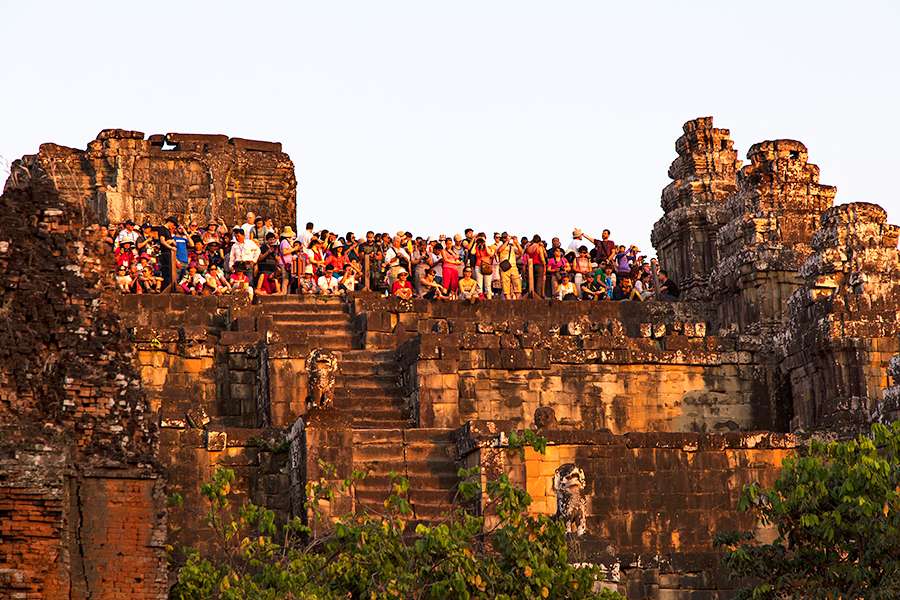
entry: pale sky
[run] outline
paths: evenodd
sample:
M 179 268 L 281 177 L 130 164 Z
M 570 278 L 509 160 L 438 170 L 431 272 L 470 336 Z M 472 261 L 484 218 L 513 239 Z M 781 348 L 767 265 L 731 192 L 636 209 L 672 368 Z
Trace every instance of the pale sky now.
M 651 226 L 660 217 L 659 198 L 684 120 L 713 114 L 717 126 L 729 128 L 743 159 L 752 142 L 787 137 L 805 142 L 826 183 L 838 186 L 838 202 L 867 201 L 884 205 L 892 222 L 900 222 L 900 195 L 896 183 L 900 129 L 900 2 L 721 2 L 428 1 L 214 2 L 30 2 L 0 0 L 0 154 L 6 161 L 34 151 L 46 140 L 83 149 L 101 129 L 117 127 L 152 133 L 179 132 L 210 133 L 282 142 L 297 169 L 299 220 L 336 230 L 410 230 L 418 234 L 454 233 L 470 225 L 477 230 L 564 236 L 576 225 L 595 235 L 608 226 L 615 240 L 648 248 Z

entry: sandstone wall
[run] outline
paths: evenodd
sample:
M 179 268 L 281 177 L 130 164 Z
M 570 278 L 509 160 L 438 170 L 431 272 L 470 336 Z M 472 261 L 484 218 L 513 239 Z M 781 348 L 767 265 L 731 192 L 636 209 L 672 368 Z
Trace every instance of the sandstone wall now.
M 707 305 L 682 303 L 609 303 L 569 305 L 544 301 L 498 301 L 474 307 L 452 303 L 402 302 L 361 296 L 355 301 L 365 323 L 367 344 L 393 346 L 402 343 L 400 362 L 405 367 L 404 392 L 420 427 L 458 427 L 470 419 L 489 418 L 515 421 L 519 427 L 531 427 L 536 407 L 554 407 L 561 423 L 574 428 L 607 429 L 617 433 L 632 431 L 720 431 L 763 428 L 771 422 L 766 391 L 758 385 L 756 365 L 735 339 L 709 335 L 711 313 Z
M 140 372 L 151 413 L 160 430 L 156 457 L 166 481 L 166 496 L 177 494 L 183 498 L 183 505 L 169 509 L 170 530 L 169 541 L 176 546 L 208 543 L 210 533 L 202 524 L 207 506 L 200 493 L 200 485 L 209 479 L 218 466 L 235 470 L 235 503 L 249 500 L 273 509 L 284 519 L 291 514 L 287 447 L 281 438 L 275 439 L 260 414 L 258 383 L 260 369 L 268 370 L 268 364 L 259 362 L 259 337 L 252 332 L 230 331 L 233 322 L 249 308 L 245 297 L 197 297 L 164 294 L 140 296 L 118 296 L 117 302 L 134 347 L 134 368 Z M 277 423 L 281 426 L 293 424 L 292 419 Z
M 557 507 L 552 475 L 562 464 L 571 463 L 583 469 L 587 477 L 586 497 L 587 531 L 574 548 L 579 560 L 598 562 L 608 567 L 609 579 L 631 598 L 712 597 L 735 584 L 720 574 L 711 538 L 719 531 L 752 530 L 757 526 L 747 515 L 734 510 L 743 485 L 755 481 L 769 486 L 777 475 L 782 459 L 795 450 L 800 440 L 790 435 L 765 433 L 712 435 L 704 434 L 631 433 L 621 436 L 591 431 L 541 430 L 550 443 L 544 456 L 527 447 L 523 451 L 506 449 L 502 432 L 509 432 L 509 422 L 472 421 L 458 433 L 458 444 L 468 466 L 481 466 L 485 479 L 506 472 L 514 482 L 526 488 L 533 499 L 533 512 L 555 515 Z
M 91 211 L 101 223 L 117 223 L 129 218 L 140 224 L 146 220 L 160 225 L 166 216 L 175 215 L 183 222 L 194 218 L 201 226 L 221 218 L 229 225 L 242 223 L 246 212 L 251 211 L 273 220 L 278 225 L 293 225 L 296 220 L 296 181 L 293 164 L 279 143 L 265 142 L 215 135 L 169 133 L 165 135 L 151 135 L 146 140 L 141 132 L 110 129 L 101 131 L 85 151 L 44 143 L 38 152 L 13 163 L 6 189 L 24 188 L 37 171 L 50 179 L 64 200 L 73 205 Z

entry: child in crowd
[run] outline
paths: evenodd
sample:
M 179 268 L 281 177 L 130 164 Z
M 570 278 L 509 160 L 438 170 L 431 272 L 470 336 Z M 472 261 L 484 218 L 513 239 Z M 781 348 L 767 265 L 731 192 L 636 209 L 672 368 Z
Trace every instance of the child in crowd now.
M 230 285 L 221 270 L 215 265 L 211 264 L 206 272 L 204 290 L 208 290 L 211 295 L 222 295 L 230 293 Z
M 299 293 L 303 295 L 313 295 L 318 293 L 318 288 L 312 272 L 310 271 L 304 272 L 299 282 Z
M 561 281 L 558 286 L 557 291 L 557 298 L 560 300 L 564 300 L 568 301 L 573 300 L 577 300 L 576 289 L 575 285 L 571 280 L 570 272 L 565 271 L 561 273 Z
M 187 271 L 179 282 L 179 287 L 183 293 L 193 295 L 200 295 L 203 293 L 203 289 L 205 282 L 205 277 L 198 273 L 196 266 L 192 265 L 188 267 Z
M 234 264 L 235 269 L 232 273 L 229 279 L 229 284 L 233 293 L 246 292 L 252 300 L 254 291 L 249 278 L 245 271 L 246 265 L 240 261 Z

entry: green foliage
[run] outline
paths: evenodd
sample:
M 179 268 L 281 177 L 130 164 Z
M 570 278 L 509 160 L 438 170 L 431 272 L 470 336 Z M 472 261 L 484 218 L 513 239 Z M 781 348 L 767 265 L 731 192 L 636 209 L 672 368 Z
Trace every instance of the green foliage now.
M 807 452 L 783 461 L 783 469 L 772 489 L 762 489 L 757 483 L 744 488 L 738 508 L 754 514 L 763 525 L 773 525 L 777 536 L 772 543 L 760 543 L 749 533 L 731 533 L 717 536 L 717 544 L 725 550 L 724 563 L 734 574 L 761 580 L 758 584 L 742 591 L 740 598 L 764 599 L 775 598 L 897 598 L 900 590 L 900 421 L 889 426 L 874 424 L 870 435 L 843 442 L 811 442 Z
M 205 555 L 194 549 L 187 550 L 171 597 L 181 600 L 220 599 L 380 599 L 395 598 L 430 599 L 571 599 L 622 600 L 617 593 L 593 590 L 600 573 L 596 568 L 569 565 L 564 527 L 550 517 L 526 515 L 530 500 L 528 494 L 512 485 L 505 476 L 488 484 L 487 512 L 498 517 L 489 532 L 485 530 L 485 519 L 457 507 L 440 522 L 410 526 L 409 482 L 393 473 L 383 514 L 357 514 L 339 517 L 327 531 L 316 537 L 298 518 L 277 528 L 273 512 L 246 502 L 237 510 L 228 502 L 235 473 L 220 468 L 201 489 L 209 505 L 206 520 L 217 544 Z M 337 491 L 325 482 L 334 474 L 328 465 L 321 465 L 323 479 L 308 483 L 308 506 L 313 521 L 320 499 L 335 498 Z M 479 469 L 460 469 L 457 501 L 472 504 L 481 496 Z M 352 492 L 353 485 L 366 475 L 356 472 L 337 486 L 343 492 Z
M 510 449 L 518 449 L 523 457 L 524 455 L 524 447 L 530 447 L 541 454 L 545 454 L 548 441 L 545 437 L 535 432 L 534 430 L 526 429 L 520 434 L 515 431 L 510 432 L 508 436 L 508 445 Z

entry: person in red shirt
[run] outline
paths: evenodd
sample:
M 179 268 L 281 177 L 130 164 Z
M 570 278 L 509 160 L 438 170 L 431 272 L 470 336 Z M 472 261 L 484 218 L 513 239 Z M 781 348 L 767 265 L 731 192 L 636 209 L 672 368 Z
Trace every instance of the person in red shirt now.
M 615 255 L 616 249 L 617 247 L 614 241 L 609 239 L 610 233 L 609 229 L 604 229 L 600 240 L 594 240 L 595 247 L 591 252 L 591 259 L 595 262 L 599 264 L 612 259 Z
M 404 269 L 398 273 L 397 278 L 392 285 L 391 294 L 404 299 L 411 299 L 413 295 L 413 285 L 408 279 L 408 272 Z
M 277 273 L 261 273 L 259 277 L 256 289 L 256 293 L 259 295 L 270 295 L 279 294 L 281 291 L 280 280 L 279 282 L 280 275 Z
M 337 277 L 341 277 L 345 271 L 348 259 L 344 251 L 344 246 L 340 244 L 336 244 L 332 249 L 325 261 L 326 266 L 331 265 L 334 269 L 334 275 Z
M 530 243 L 526 246 L 525 251 L 527 258 L 531 260 L 533 267 L 533 278 L 534 290 L 529 290 L 534 292 L 537 296 L 543 298 L 545 295 L 546 289 L 547 253 L 545 248 L 539 235 L 534 235 Z
M 115 258 L 118 266 L 124 266 L 128 269 L 130 269 L 131 265 L 137 263 L 137 255 L 134 250 L 134 244 L 130 241 L 121 241 L 119 246 L 115 251 Z

